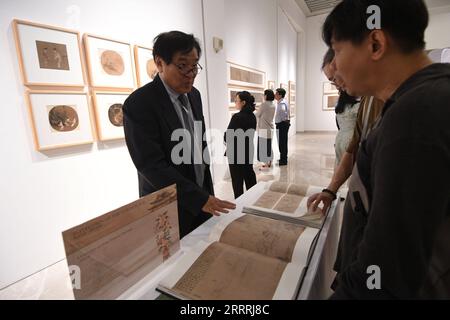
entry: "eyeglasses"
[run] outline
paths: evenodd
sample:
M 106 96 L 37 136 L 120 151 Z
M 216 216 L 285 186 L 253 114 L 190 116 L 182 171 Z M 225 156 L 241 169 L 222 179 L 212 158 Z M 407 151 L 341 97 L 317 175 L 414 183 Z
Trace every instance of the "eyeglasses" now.
M 174 65 L 177 67 L 181 74 L 186 75 L 188 75 L 192 72 L 194 76 L 198 75 L 203 69 L 203 67 L 199 64 L 198 63 L 193 66 L 189 66 L 183 63 L 179 64 Z

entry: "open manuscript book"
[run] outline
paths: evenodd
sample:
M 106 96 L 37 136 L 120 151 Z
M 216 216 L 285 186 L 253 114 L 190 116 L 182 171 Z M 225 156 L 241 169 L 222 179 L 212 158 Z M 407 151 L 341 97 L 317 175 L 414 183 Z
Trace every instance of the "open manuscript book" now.
M 307 208 L 307 201 L 309 196 L 317 192 L 321 192 L 321 188 L 313 186 L 281 182 L 266 182 L 265 191 L 256 202 L 249 206 L 244 206 L 243 212 L 275 219 L 279 219 L 293 223 L 299 223 L 308 226 L 320 228 L 325 218 L 320 209 L 314 212 Z
M 179 299 L 196 299 L 213 300 L 217 299 L 246 300 L 294 299 L 296 296 L 317 236 L 319 229 L 289 222 L 248 214 L 235 212 L 220 217 L 219 221 L 213 228 L 207 242 L 201 242 L 192 249 L 184 254 L 171 271 L 160 283 L 157 290 Z

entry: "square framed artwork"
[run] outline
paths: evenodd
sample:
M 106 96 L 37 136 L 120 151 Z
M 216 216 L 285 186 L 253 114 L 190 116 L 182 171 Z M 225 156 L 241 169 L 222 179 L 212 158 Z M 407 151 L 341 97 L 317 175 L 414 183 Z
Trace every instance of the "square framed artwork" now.
M 133 63 L 131 45 L 127 43 L 87 34 L 84 34 L 84 40 L 87 62 L 89 73 L 89 78 L 91 86 L 98 89 L 113 89 L 121 91 L 129 91 L 135 89 L 134 72 L 134 67 Z
M 264 89 L 266 85 L 266 79 L 265 72 L 251 68 L 239 65 L 231 62 L 227 62 L 227 71 L 228 83 L 229 85 L 238 87 L 257 88 Z
M 233 111 L 238 111 L 235 107 L 235 98 L 237 93 L 243 91 L 247 91 L 252 95 L 255 97 L 255 101 L 256 107 L 257 109 L 264 101 L 264 90 L 260 89 L 251 89 L 243 87 L 228 87 L 228 105 L 230 110 Z
M 35 144 L 36 150 L 41 151 L 84 144 L 93 143 L 93 134 L 91 124 L 91 120 L 89 102 L 87 94 L 82 92 L 71 92 L 27 91 L 26 97 L 31 119 L 31 123 Z
M 295 94 L 296 88 L 296 83 L 293 81 L 289 81 L 289 90 L 290 92 L 294 92 Z
M 323 102 L 322 109 L 325 111 L 334 111 L 339 98 L 339 95 L 337 94 L 326 94 L 324 95 L 323 96 Z
M 289 104 L 296 104 L 296 85 L 294 81 L 289 81 L 289 92 L 288 90 L 289 98 Z
M 268 81 L 268 89 L 270 89 L 274 91 L 276 90 L 275 81 L 270 81 L 272 80 Z
M 124 139 L 123 116 L 122 108 L 126 99 L 129 95 L 129 93 L 117 92 L 111 92 L 94 91 L 93 96 L 97 133 L 100 141 L 104 141 L 120 139 Z
M 13 28 L 19 64 L 24 85 L 31 86 L 79 87 L 82 88 L 85 84 L 85 77 L 82 65 L 80 41 L 80 34 L 76 31 L 20 20 L 13 20 Z
M 134 45 L 134 54 L 136 69 L 136 73 L 138 88 L 150 82 L 155 78 L 158 73 L 158 70 L 154 61 L 153 56 L 153 50 L 142 46 Z
M 338 93 L 338 89 L 336 87 L 333 83 L 329 81 L 325 81 L 324 83 L 323 81 L 323 94 L 336 94 Z
M 295 118 L 296 112 L 296 105 L 294 104 L 290 104 L 289 106 L 290 114 L 290 118 Z

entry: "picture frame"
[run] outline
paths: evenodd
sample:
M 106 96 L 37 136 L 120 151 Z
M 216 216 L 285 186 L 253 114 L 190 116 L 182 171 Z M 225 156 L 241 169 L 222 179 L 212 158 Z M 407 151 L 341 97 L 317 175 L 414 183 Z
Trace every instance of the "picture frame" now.
M 288 90 L 289 88 L 288 95 L 289 95 L 288 98 L 290 109 L 290 117 L 293 118 L 295 117 L 296 103 L 296 83 L 293 81 L 289 81 L 288 84 Z
M 335 85 L 332 82 L 328 81 L 324 81 L 326 82 L 323 82 L 323 94 L 335 94 L 339 92 Z
M 238 87 L 255 88 L 264 89 L 266 85 L 266 77 L 265 72 L 259 70 L 229 62 L 227 62 L 227 77 L 229 85 Z
M 123 116 L 122 108 L 125 101 L 131 92 L 92 91 L 92 96 L 93 100 L 96 126 L 98 139 L 101 141 L 106 141 L 124 139 Z
M 295 118 L 296 112 L 296 108 L 295 104 L 290 104 L 289 106 L 290 114 L 290 118 Z
M 65 91 L 45 91 L 29 90 L 25 94 L 31 121 L 31 126 L 35 144 L 36 151 L 42 151 L 65 147 L 87 144 L 94 142 L 91 120 L 90 107 L 88 96 L 85 92 Z
M 274 91 L 276 90 L 275 81 L 270 80 L 269 79 L 267 88 Z
M 97 90 L 105 90 L 128 91 L 135 89 L 134 69 L 135 70 L 133 62 L 132 51 L 130 43 L 115 40 L 89 34 L 84 34 L 83 38 L 85 47 L 89 78 L 90 85 Z
M 325 111 L 334 111 L 335 109 L 336 104 L 339 98 L 339 94 L 334 93 L 332 94 L 324 94 L 323 97 L 323 101 L 322 110 Z
M 231 111 L 236 111 L 234 100 L 237 93 L 241 91 L 247 91 L 252 95 L 255 97 L 255 102 L 256 106 L 254 107 L 258 108 L 264 101 L 264 90 L 260 89 L 253 89 L 242 87 L 228 87 L 228 106 Z
M 21 76 L 24 86 L 31 86 L 58 87 L 66 87 L 71 90 L 82 89 L 85 85 L 85 75 L 82 60 L 82 55 L 79 32 L 54 26 L 46 25 L 22 20 L 14 19 L 12 23 L 15 42 Z
M 134 47 L 134 56 L 135 62 L 137 83 L 138 87 L 140 87 L 152 81 L 158 73 L 158 70 L 154 62 L 153 55 L 153 49 L 142 46 L 136 45 Z
M 285 89 L 287 94 L 288 94 L 289 90 L 289 88 L 288 84 L 284 83 L 280 83 L 280 88 L 281 88 Z

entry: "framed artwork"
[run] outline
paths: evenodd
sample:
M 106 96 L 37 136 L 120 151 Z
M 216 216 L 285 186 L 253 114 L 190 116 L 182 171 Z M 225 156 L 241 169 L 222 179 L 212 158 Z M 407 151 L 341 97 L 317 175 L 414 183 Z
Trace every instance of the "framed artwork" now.
M 152 81 L 158 73 L 158 71 L 155 63 L 153 57 L 152 49 L 141 46 L 134 45 L 134 54 L 136 69 L 136 75 L 137 79 L 138 87 L 140 87 Z
M 322 109 L 325 111 L 334 111 L 334 110 L 339 98 L 339 95 L 337 94 L 327 94 L 323 95 L 323 104 Z
M 227 62 L 227 68 L 228 84 L 233 86 L 242 87 L 253 88 L 257 88 L 264 89 L 266 85 L 265 72 L 254 69 L 229 62 Z
M 257 109 L 264 101 L 264 90 L 260 89 L 260 90 L 256 89 L 252 89 L 240 87 L 228 87 L 228 105 L 230 109 L 231 110 L 236 112 L 234 100 L 235 101 L 236 94 L 241 91 L 247 91 L 252 95 L 255 97 L 255 101 L 256 107 Z
M 32 126 L 36 150 L 41 151 L 84 144 L 93 143 L 93 138 L 89 105 L 87 94 L 82 92 L 70 92 L 28 91 L 26 95 Z
M 289 88 L 288 84 L 284 83 L 280 83 L 280 88 L 282 88 L 286 90 L 286 94 L 287 93 L 289 92 Z
M 291 118 L 295 117 L 296 101 L 296 85 L 294 81 L 289 81 L 289 86 L 288 84 L 289 89 L 288 93 L 289 97 L 288 99 L 290 108 L 290 116 Z
M 338 92 L 338 90 L 334 84 L 329 81 L 325 81 L 327 82 L 323 82 L 323 94 L 337 94 Z
M 24 85 L 31 86 L 79 87 L 84 87 L 85 83 L 85 78 L 81 58 L 80 37 L 79 32 L 57 27 L 40 24 L 19 20 L 13 20 L 13 28 L 19 64 Z
M 122 91 L 129 91 L 135 89 L 134 74 L 134 69 L 131 50 L 131 44 L 92 35 L 85 34 L 84 39 L 90 82 L 91 86 L 95 88 L 110 88 Z
M 122 107 L 126 99 L 129 95 L 129 93 L 117 92 L 108 92 L 94 91 L 93 96 L 97 133 L 100 141 L 106 141 L 124 138 L 123 117 Z
M 275 81 L 268 81 L 268 86 L 267 88 L 272 90 L 275 91 L 276 89 L 275 85 Z

